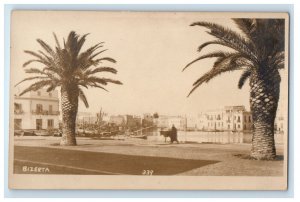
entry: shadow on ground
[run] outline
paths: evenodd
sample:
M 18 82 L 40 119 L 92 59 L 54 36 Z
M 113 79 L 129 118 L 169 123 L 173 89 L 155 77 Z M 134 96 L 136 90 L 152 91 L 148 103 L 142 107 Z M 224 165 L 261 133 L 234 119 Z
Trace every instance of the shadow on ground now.
M 248 154 L 234 154 L 233 156 L 243 159 L 254 160 L 258 160 L 256 159 L 255 159 Z M 265 159 L 267 160 L 261 159 L 264 161 L 282 161 L 284 160 L 284 156 L 282 155 L 277 155 L 275 159 L 269 160 Z
M 46 164 L 50 171 L 49 174 L 86 174 L 84 175 L 93 174 L 107 174 L 108 172 L 121 174 L 136 175 L 141 175 L 146 170 L 152 170 L 154 175 L 173 175 L 218 162 L 220 161 L 204 160 L 178 159 L 176 158 L 158 157 L 135 155 L 127 155 L 110 153 L 82 151 L 53 148 L 37 147 L 15 146 L 14 153 L 14 173 L 19 174 L 25 174 L 22 169 L 23 166 L 27 166 L 34 167 L 39 165 L 45 167 Z M 27 173 L 31 175 L 35 173 Z M 78 169 L 71 169 L 73 168 L 80 168 Z

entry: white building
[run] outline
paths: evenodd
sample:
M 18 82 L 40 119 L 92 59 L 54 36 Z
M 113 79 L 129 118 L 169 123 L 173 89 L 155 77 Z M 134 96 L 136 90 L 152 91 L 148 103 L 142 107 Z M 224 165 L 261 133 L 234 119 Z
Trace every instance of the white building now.
M 14 129 L 17 130 L 25 129 L 34 130 L 51 129 L 55 129 L 59 128 L 59 104 L 58 93 L 57 91 L 47 92 L 44 90 L 40 90 L 35 92 L 29 92 L 21 96 L 15 95 L 14 100 Z
M 247 111 L 246 110 L 244 106 L 228 106 L 224 108 L 225 112 L 224 123 L 224 130 L 241 131 L 248 131 L 252 130 L 252 116 L 251 112 Z
M 96 124 L 98 120 L 97 114 L 96 113 L 84 112 L 79 112 L 77 113 L 76 122 L 78 124 Z
M 198 115 L 196 128 L 200 130 L 215 131 L 248 131 L 252 129 L 252 117 L 251 112 L 246 111 L 245 107 L 243 106 L 227 106 L 221 109 L 211 110 L 206 112 L 202 112 L 202 113 Z

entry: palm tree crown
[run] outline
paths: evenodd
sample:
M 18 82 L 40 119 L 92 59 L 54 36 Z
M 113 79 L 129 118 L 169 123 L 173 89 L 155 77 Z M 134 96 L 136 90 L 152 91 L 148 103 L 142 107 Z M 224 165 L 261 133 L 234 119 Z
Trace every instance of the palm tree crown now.
M 227 47 L 231 50 L 229 51 L 217 51 L 202 55 L 186 65 L 183 71 L 192 64 L 203 59 L 217 57 L 212 69 L 205 74 L 196 81 L 194 82 L 193 87 L 189 94 L 189 95 L 202 84 L 209 81 L 213 78 L 222 73 L 237 70 L 243 70 L 243 72 L 238 85 L 240 89 L 253 72 L 273 72 L 284 67 L 284 19 L 232 19 L 242 32 L 243 35 L 215 23 L 203 22 L 196 22 L 190 25 L 193 26 L 201 26 L 209 29 L 208 33 L 217 39 L 206 42 L 200 45 L 198 49 L 199 52 L 208 45 L 219 45 Z
M 34 62 L 39 63 L 43 66 L 40 68 L 30 68 L 25 70 L 26 73 L 37 75 L 26 78 L 15 85 L 31 80 L 35 80 L 37 81 L 25 89 L 20 94 L 20 96 L 30 91 L 36 91 L 42 88 L 47 88 L 48 93 L 58 87 L 66 86 L 73 91 L 73 93 L 79 97 L 84 103 L 86 107 L 90 107 L 82 88 L 95 87 L 108 91 L 103 87 L 109 83 L 122 84 L 120 81 L 99 77 L 95 74 L 102 72 L 108 72 L 116 74 L 117 70 L 113 68 L 104 66 L 98 66 L 104 61 L 115 63 L 117 62 L 113 58 L 107 57 L 98 58 L 96 57 L 108 49 L 102 50 L 95 52 L 103 47 L 103 42 L 97 44 L 89 48 L 83 52 L 80 52 L 88 34 L 81 36 L 77 35 L 74 31 L 71 31 L 68 36 L 67 40 L 63 42 L 63 46 L 61 46 L 55 34 L 53 33 L 56 44 L 54 49 L 42 40 L 37 38 L 37 41 L 43 49 L 36 52 L 27 50 L 23 51 L 35 57 L 34 58 L 24 63 L 23 68 Z

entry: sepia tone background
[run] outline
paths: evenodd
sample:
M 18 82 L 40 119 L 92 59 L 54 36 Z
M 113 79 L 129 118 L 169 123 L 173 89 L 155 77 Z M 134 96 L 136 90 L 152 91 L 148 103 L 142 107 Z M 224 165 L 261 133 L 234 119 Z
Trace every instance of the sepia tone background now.
M 30 55 L 24 54 L 23 50 L 37 50 L 41 47 L 36 41 L 39 37 L 54 47 L 55 42 L 52 33 L 55 32 L 61 42 L 63 37 L 67 37 L 68 33 L 72 30 L 76 31 L 79 35 L 90 33 L 84 46 L 83 50 L 96 43 L 104 41 L 104 49 L 110 49 L 102 56 L 110 56 L 117 60 L 115 67 L 118 71 L 116 78 L 123 82 L 123 86 L 108 85 L 109 93 L 93 88 L 85 91 L 90 104 L 90 109 L 86 109 L 82 102 L 79 102 L 79 111 L 86 111 L 93 112 L 98 111 L 100 106 L 110 114 L 138 114 L 159 112 L 168 115 L 189 114 L 194 115 L 201 111 L 218 108 L 225 106 L 244 105 L 249 111 L 249 90 L 248 81 L 241 91 L 236 87 L 242 71 L 230 72 L 214 79 L 208 84 L 204 84 L 187 99 L 187 95 L 196 79 L 213 66 L 214 58 L 201 61 L 186 71 L 182 72 L 184 66 L 199 55 L 196 48 L 200 44 L 213 38 L 204 32 L 205 28 L 188 26 L 193 22 L 204 20 L 217 23 L 236 31 L 240 32 L 230 18 L 218 17 L 207 15 L 203 17 L 198 14 L 184 13 L 161 13 L 153 15 L 153 13 L 144 13 L 140 16 L 135 13 L 118 12 L 111 14 L 107 14 L 80 12 L 58 12 L 45 11 L 19 12 L 14 17 L 14 30 L 11 34 L 14 59 L 11 62 L 12 81 L 16 83 L 26 77 L 22 66 L 24 62 L 31 58 Z M 216 45 L 204 49 L 202 54 L 215 49 Z M 15 90 L 24 89 L 30 82 L 18 86 Z M 280 91 L 283 92 L 283 84 Z M 279 108 L 283 105 L 279 102 Z
M 106 53 L 118 61 L 115 67 L 118 71 L 117 78 L 123 82 L 124 86 L 109 86 L 109 93 L 96 89 L 86 91 L 90 106 L 87 110 L 80 102 L 79 111 L 98 111 L 100 104 L 108 113 L 117 114 L 154 112 L 158 111 L 163 114 L 194 114 L 204 110 L 217 108 L 227 105 L 245 105 L 249 110 L 249 88 L 246 84 L 242 90 L 236 88 L 241 71 L 223 75 L 211 81 L 209 85 L 205 85 L 197 90 L 190 98 L 186 98 L 194 80 L 211 68 L 214 60 L 210 59 L 194 65 L 194 67 L 183 73 L 181 71 L 185 64 L 199 55 L 196 51 L 198 45 L 211 38 L 199 28 L 188 26 L 193 22 L 203 20 L 219 23 L 232 29 L 237 30 L 230 18 L 241 16 L 246 17 L 245 14 L 199 13 L 137 13 L 119 12 L 115 13 L 101 12 L 67 12 L 35 11 L 33 12 L 17 12 L 13 14 L 13 20 L 11 36 L 12 40 L 11 81 L 12 86 L 25 77 L 21 64 L 29 58 L 24 54 L 23 49 L 36 50 L 40 48 L 34 39 L 41 38 L 53 45 L 54 41 L 52 31 L 57 34 L 58 38 L 66 37 L 69 31 L 73 30 L 80 34 L 91 33 L 86 43 L 86 47 L 101 41 L 105 41 L 105 48 L 110 49 Z M 165 185 L 167 179 L 155 177 L 146 182 L 142 178 L 134 184 L 122 184 L 133 177 L 117 177 L 118 186 L 110 183 L 109 187 L 122 188 L 164 188 L 160 186 L 163 181 Z M 173 178 L 177 183 L 165 187 L 177 188 L 189 182 L 186 188 L 201 188 L 218 189 L 233 177 L 219 179 L 223 177 L 209 179 L 220 185 L 208 184 L 194 181 L 192 178 L 182 184 L 176 180 L 184 181 L 187 177 Z M 285 176 L 276 178 L 269 184 L 263 184 L 264 179 L 252 177 L 249 185 L 254 189 L 263 185 L 267 189 L 274 186 L 284 188 L 286 181 L 286 171 Z M 279 107 L 287 116 L 287 69 L 281 71 L 282 81 Z M 15 187 L 29 186 L 31 182 L 35 188 L 37 182 L 27 181 L 31 176 L 23 176 L 15 175 L 15 179 L 20 179 L 20 183 L 14 183 Z M 288 17 L 283 14 L 252 14 L 246 16 L 259 17 Z M 98 185 L 95 180 L 95 184 L 91 182 L 88 188 L 98 187 L 105 188 L 105 183 Z M 68 185 L 47 183 L 46 187 L 53 186 L 57 188 L 63 188 Z M 241 188 L 238 183 L 233 185 L 232 189 Z M 72 181 L 77 178 L 63 176 L 59 181 L 65 177 Z M 213 49 L 207 48 L 205 53 Z M 84 176 L 90 182 L 91 178 Z M 240 177 L 237 181 L 246 179 Z M 14 88 L 15 93 L 19 88 Z M 25 86 L 19 86 L 20 90 Z M 81 186 L 76 188 L 87 188 Z M 42 176 L 46 180 L 47 176 Z

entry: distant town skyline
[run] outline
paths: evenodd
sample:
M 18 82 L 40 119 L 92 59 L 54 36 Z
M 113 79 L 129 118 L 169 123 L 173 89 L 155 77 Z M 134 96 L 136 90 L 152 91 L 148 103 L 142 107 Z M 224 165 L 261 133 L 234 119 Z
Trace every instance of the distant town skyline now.
M 118 74 L 104 74 L 123 82 L 122 86 L 107 85 L 108 93 L 99 89 L 84 89 L 90 106 L 87 110 L 80 101 L 78 111 L 96 113 L 102 108 L 105 112 L 113 115 L 124 114 L 133 114 L 140 115 L 146 113 L 156 113 L 170 115 L 182 115 L 186 114 L 195 115 L 202 111 L 229 106 L 244 105 L 249 111 L 249 88 L 248 81 L 241 91 L 237 86 L 241 72 L 237 71 L 225 74 L 200 87 L 187 99 L 187 96 L 192 87 L 193 82 L 213 66 L 214 59 L 209 59 L 196 63 L 184 72 L 182 72 L 183 67 L 198 56 L 197 47 L 205 41 L 211 39 L 203 28 L 188 26 L 194 22 L 204 20 L 221 24 L 231 29 L 238 30 L 230 18 L 225 19 L 219 14 L 212 19 L 207 16 L 194 13 L 184 14 L 176 13 L 171 17 L 164 18 L 164 13 L 158 14 L 138 15 L 134 13 L 125 16 L 122 12 L 112 15 L 106 13 L 76 12 L 66 12 L 62 13 L 47 11 L 42 11 L 38 19 L 34 13 L 26 13 L 26 18 L 19 15 L 12 25 L 12 35 L 11 52 L 12 56 L 11 65 L 12 86 L 26 77 L 22 64 L 30 58 L 23 50 L 40 50 L 39 46 L 35 39 L 40 38 L 54 47 L 55 43 L 52 33 L 56 33 L 62 44 L 62 37 L 66 38 L 69 31 L 74 30 L 80 35 L 90 33 L 83 49 L 99 42 L 105 41 L 104 49 L 110 49 L 102 55 L 115 58 L 117 63 L 111 66 L 118 70 Z M 14 89 L 23 89 L 31 83 L 29 82 Z M 211 51 L 213 48 L 207 48 L 202 52 Z M 111 65 L 106 62 L 103 66 Z

